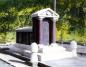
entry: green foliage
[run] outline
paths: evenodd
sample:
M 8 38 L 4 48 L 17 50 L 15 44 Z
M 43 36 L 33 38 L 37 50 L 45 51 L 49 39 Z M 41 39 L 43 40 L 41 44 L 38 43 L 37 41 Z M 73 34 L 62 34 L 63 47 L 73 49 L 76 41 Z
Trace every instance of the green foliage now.
M 46 1 L 42 0 L 0 0 L 0 41 L 3 42 L 10 41 L 12 39 L 14 42 L 15 36 L 12 36 L 16 34 L 15 33 L 13 34 L 7 32 L 11 31 L 15 31 L 17 28 L 25 26 L 30 26 L 32 25 L 31 14 L 36 11 L 41 9 L 49 7 L 53 9 L 53 0 L 44 0 Z M 60 15 L 59 22 L 58 20 L 56 27 L 57 25 L 57 40 L 61 40 L 62 37 L 63 41 L 68 41 L 74 39 L 80 42 L 82 42 L 86 43 L 86 0 L 57 0 L 56 6 L 57 4 L 56 12 Z M 12 37 L 9 37 L 10 36 Z
M 0 33 L 0 43 L 5 43 L 6 42 L 6 38 L 4 37 L 6 37 L 4 33 Z
M 41 0 L 32 0 L 34 1 L 30 0 L 0 0 L 0 31 L 3 32 L 11 30 L 15 30 L 16 28 L 21 27 L 28 25 L 31 25 L 31 14 L 36 11 L 43 8 L 50 7 L 52 3 L 52 0 L 45 1 Z
M 45 1 L 41 0 L 0 0 L 0 42 L 7 42 L 11 40 L 14 40 L 15 39 L 15 35 L 13 39 L 13 36 L 14 34 L 11 33 L 11 34 L 7 32 L 14 31 L 17 29 L 17 28 L 27 26 L 28 24 L 28 26 L 33 24 L 32 23 L 31 14 L 36 11 L 40 9 L 47 8 L 45 7 L 49 7 L 52 5 L 49 3 L 52 3 L 52 0 Z
M 69 41 L 73 39 L 74 39 L 79 42 L 86 43 L 86 19 L 85 21 L 86 17 L 86 0 L 58 0 L 57 5 L 57 11 L 60 15 L 60 19 L 58 23 L 57 21 L 57 40 L 61 40 L 62 39 L 64 41 Z
M 6 38 L 6 42 L 15 42 L 16 38 L 16 32 L 7 32 Z
M 5 33 L 0 33 L 0 43 L 13 42 L 15 42 L 16 38 L 16 32 L 3 32 Z

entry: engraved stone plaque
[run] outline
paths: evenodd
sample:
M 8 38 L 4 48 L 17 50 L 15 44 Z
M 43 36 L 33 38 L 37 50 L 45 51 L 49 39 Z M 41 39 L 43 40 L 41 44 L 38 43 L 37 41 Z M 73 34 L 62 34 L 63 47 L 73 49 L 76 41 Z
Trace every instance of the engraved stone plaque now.
M 42 35 L 42 40 L 41 38 L 42 41 L 41 42 L 46 45 L 49 44 L 49 24 L 47 20 L 45 21 L 43 21 L 42 25 L 41 29 L 42 27 L 41 31 L 42 33 L 41 37 Z

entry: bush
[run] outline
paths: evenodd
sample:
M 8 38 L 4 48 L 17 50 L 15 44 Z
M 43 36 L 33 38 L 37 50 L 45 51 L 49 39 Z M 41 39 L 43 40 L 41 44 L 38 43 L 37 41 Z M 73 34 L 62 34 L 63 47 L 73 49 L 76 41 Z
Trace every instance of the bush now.
M 7 32 L 3 33 L 0 33 L 0 43 L 13 42 L 17 41 L 16 40 L 16 33 L 14 32 Z

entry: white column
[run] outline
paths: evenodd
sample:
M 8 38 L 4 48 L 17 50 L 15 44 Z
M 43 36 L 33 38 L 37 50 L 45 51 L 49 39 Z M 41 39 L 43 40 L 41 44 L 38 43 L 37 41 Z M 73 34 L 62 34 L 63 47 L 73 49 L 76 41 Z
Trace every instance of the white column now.
M 39 32 L 39 36 L 40 36 L 39 40 L 41 40 L 39 42 L 41 45 L 42 41 L 42 36 L 43 32 L 42 34 L 42 30 L 41 26 L 42 28 L 43 17 L 39 17 L 39 22 L 40 20 L 39 25 L 39 29 L 40 27 Z
M 32 43 L 31 46 L 31 53 L 32 51 L 31 56 L 30 60 L 31 59 L 30 61 L 32 62 L 32 67 L 38 67 L 38 45 L 36 43 Z
M 77 56 L 77 42 L 75 41 L 71 41 L 70 44 L 70 48 L 73 54 L 73 56 Z
M 53 43 L 57 42 L 56 41 L 56 20 L 57 19 L 53 18 L 53 30 L 52 34 L 53 38 Z

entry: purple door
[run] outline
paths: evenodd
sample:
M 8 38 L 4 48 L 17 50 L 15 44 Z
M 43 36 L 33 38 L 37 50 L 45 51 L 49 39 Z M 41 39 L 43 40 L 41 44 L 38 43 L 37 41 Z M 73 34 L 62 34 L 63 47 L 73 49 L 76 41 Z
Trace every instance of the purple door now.
M 46 20 L 45 19 L 42 23 L 42 25 L 41 29 L 42 35 L 41 34 L 42 38 L 41 40 L 42 44 L 46 44 L 45 45 L 49 44 L 49 22 Z

